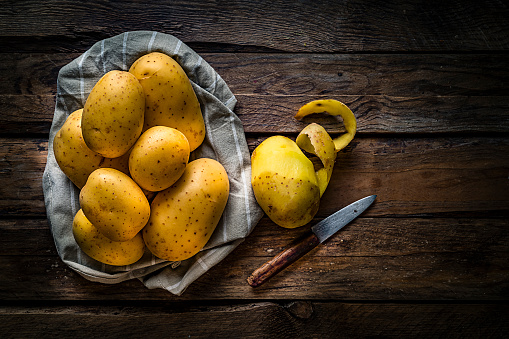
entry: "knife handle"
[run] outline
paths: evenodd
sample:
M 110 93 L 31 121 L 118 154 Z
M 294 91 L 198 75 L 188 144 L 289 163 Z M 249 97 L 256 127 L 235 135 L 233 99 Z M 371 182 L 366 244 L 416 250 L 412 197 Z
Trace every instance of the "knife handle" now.
M 292 244 L 252 273 L 247 279 L 248 284 L 253 287 L 258 287 L 285 268 L 296 261 L 319 244 L 320 242 L 314 233 L 311 233 L 303 239 Z

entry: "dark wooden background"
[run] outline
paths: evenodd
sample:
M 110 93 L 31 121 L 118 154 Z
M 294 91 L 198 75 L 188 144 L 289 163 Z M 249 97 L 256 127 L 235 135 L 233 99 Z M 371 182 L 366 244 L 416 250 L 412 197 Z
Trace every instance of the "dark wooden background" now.
M 252 338 L 407 337 L 498 338 L 509 333 L 509 112 L 509 8 L 505 1 L 250 1 L 120 1 L 0 1 L 0 334 L 1 338 L 110 337 L 239 337 Z M 104 285 L 87 281 L 67 267 L 57 255 L 46 218 L 42 188 L 42 175 L 46 161 L 48 138 L 55 102 L 57 71 L 101 39 L 132 30 L 152 30 L 175 35 L 199 53 L 225 79 L 239 101 L 234 112 L 242 119 L 251 151 L 269 135 L 282 134 L 294 137 L 311 120 L 323 124 L 332 135 L 342 131 L 341 123 L 328 117 L 316 117 L 300 122 L 292 118 L 301 105 L 317 98 L 335 98 L 349 105 L 358 119 L 358 133 L 352 144 L 339 154 L 330 186 L 323 197 L 315 223 L 353 200 L 377 193 L 377 202 L 342 232 L 255 291 L 244 282 L 248 275 L 308 228 L 282 229 L 264 217 L 249 237 L 231 255 L 190 286 L 181 298 L 161 290 L 147 290 L 137 279 L 116 285 Z

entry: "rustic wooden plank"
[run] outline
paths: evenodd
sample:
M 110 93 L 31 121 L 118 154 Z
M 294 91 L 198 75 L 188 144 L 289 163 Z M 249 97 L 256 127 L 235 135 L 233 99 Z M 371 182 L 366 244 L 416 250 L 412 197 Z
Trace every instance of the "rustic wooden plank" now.
M 329 95 L 333 96 L 354 95 L 377 95 L 425 97 L 432 96 L 509 96 L 509 86 L 506 80 L 509 75 L 509 65 L 506 54 L 322 54 L 240 53 L 201 53 L 202 58 L 210 64 L 227 83 L 236 95 L 250 94 L 280 96 L 289 95 Z M 79 53 L 2 53 L 0 57 L 0 74 L 4 80 L 0 85 L 0 93 L 4 95 L 32 94 L 37 95 L 56 94 L 56 80 L 59 69 L 79 56 Z
M 246 284 L 247 274 L 264 262 L 265 258 L 232 255 L 194 282 L 181 297 L 176 297 L 162 289 L 148 290 L 137 279 L 113 285 L 105 285 L 88 281 L 63 264 L 58 257 L 44 256 L 1 256 L 0 262 L 4 268 L 1 283 L 0 297 L 4 300 L 115 300 L 123 299 L 140 300 L 176 299 L 180 300 L 223 299 L 286 299 L 290 298 L 312 300 L 451 300 L 507 300 L 508 278 L 507 255 L 499 257 L 476 256 L 475 252 L 469 257 L 462 253 L 425 253 L 406 256 L 347 257 L 343 256 L 325 257 L 311 255 L 302 259 L 264 285 L 255 289 Z
M 52 238 L 45 220 L 32 221 L 27 224 L 17 220 L 0 220 L 0 262 L 4 268 L 0 281 L 0 297 L 4 300 L 45 299 L 86 300 L 102 299 L 143 300 L 169 299 L 174 300 L 218 299 L 255 299 L 278 298 L 282 299 L 401 300 L 453 299 L 460 300 L 496 300 L 508 298 L 509 274 L 509 225 L 507 219 L 436 219 L 368 218 L 362 217 L 357 219 L 332 238 L 286 269 L 261 287 L 253 289 L 245 282 L 250 273 L 280 251 L 293 240 L 307 232 L 308 227 L 290 230 L 279 227 L 265 217 L 241 245 L 228 257 L 191 285 L 182 297 L 174 298 L 163 290 L 148 290 L 135 280 L 111 286 L 87 281 L 67 267 L 56 255 Z
M 505 80 L 509 74 L 509 66 L 504 55 L 336 55 L 241 54 L 207 54 L 203 55 L 228 83 L 238 100 L 235 111 L 243 121 L 246 132 L 259 133 L 273 132 L 290 133 L 298 132 L 308 121 L 317 121 L 333 132 L 341 130 L 341 126 L 336 119 L 317 116 L 299 122 L 292 118 L 301 105 L 318 98 L 337 98 L 347 103 L 359 118 L 359 133 L 386 133 L 509 132 L 509 88 Z M 5 80 L 0 86 L 0 104 L 3 109 L 0 119 L 1 133 L 19 134 L 26 133 L 48 133 L 54 110 L 57 74 L 59 69 L 78 55 L 56 54 L 15 54 L 1 54 L 0 73 Z
M 5 80 L 0 86 L 0 93 L 8 95 L 24 94 L 31 95 L 39 95 L 56 94 L 56 83 L 59 70 L 81 54 L 71 54 L 59 53 L 53 54 L 37 53 L 33 54 L 19 53 L 2 53 L 0 56 L 0 73 Z
M 338 155 L 332 179 L 322 199 L 318 216 L 327 216 L 342 206 L 367 195 L 378 194 L 377 203 L 367 212 L 367 216 L 424 215 L 473 213 L 481 216 L 492 213 L 499 216 L 506 216 L 508 212 L 509 190 L 507 176 L 509 165 L 509 140 L 505 138 L 476 137 L 398 138 L 387 138 L 359 137 Z M 47 156 L 47 139 L 2 138 L 0 142 L 0 180 L 9 184 L 0 186 L 0 216 L 45 216 L 42 187 L 42 176 Z M 247 140 L 251 151 L 265 138 L 261 137 Z
M 314 256 L 368 256 L 376 255 L 407 256 L 418 253 L 439 253 L 460 252 L 469 253 L 474 252 L 489 255 L 499 254 L 506 255 L 509 238 L 508 221 L 504 219 L 436 218 L 410 218 L 406 219 L 396 218 L 368 218 L 363 215 L 361 217 L 323 244 L 319 250 L 314 251 Z M 53 256 L 57 255 L 47 219 L 0 219 L 0 230 L 3 234 L 0 238 L 0 256 Z M 235 255 L 240 256 L 247 256 L 265 258 L 276 254 L 293 241 L 309 231 L 309 227 L 321 219 L 317 218 L 307 226 L 295 229 L 287 229 L 279 227 L 264 216 L 243 244 L 243 250 Z
M 27 134 L 49 134 L 49 132 L 53 118 L 53 114 L 55 107 L 55 96 L 51 95 L 0 95 L 0 106 L 2 109 L 2 113 L 0 116 L 0 128 L 3 134 L 23 136 Z
M 8 138 L 0 140 L 0 174 L 1 182 L 5 184 L 0 186 L 0 216 L 10 215 L 29 216 L 42 216 L 45 214 L 44 199 L 42 187 L 42 176 L 46 164 L 48 139 L 38 139 Z
M 177 308 L 171 304 L 151 306 L 137 304 L 88 306 L 25 307 L 9 306 L 0 308 L 0 328 L 5 338 L 88 337 L 115 338 L 121 332 L 133 337 L 166 337 L 170 331 L 172 337 L 236 337 L 240 335 L 244 338 L 337 338 L 339 332 L 344 337 L 412 337 L 417 334 L 421 337 L 467 338 L 474 337 L 504 337 L 509 329 L 509 310 L 506 305 L 488 304 L 419 304 L 415 303 L 401 304 L 389 304 L 330 302 L 309 302 L 298 301 L 282 304 L 267 302 L 220 306 L 201 305 L 182 308 Z
M 247 53 L 223 54 L 203 54 L 203 56 L 238 94 L 297 95 L 329 95 L 333 96 L 354 95 L 427 96 L 508 96 L 509 90 L 506 79 L 509 74 L 509 63 L 505 55 L 499 54 L 326 54 L 251 54 Z
M 53 238 L 49 229 L 49 224 L 46 218 L 31 219 L 23 218 L 17 219 L 0 219 L 0 235 L 4 240 L 3 242 L 4 250 L 0 251 L 0 255 L 49 255 L 53 256 L 57 254 Z
M 343 96 L 335 97 L 328 95 L 294 96 L 267 96 L 239 95 L 235 112 L 243 123 L 245 131 L 249 133 L 299 133 L 308 123 L 315 122 L 320 124 L 330 133 L 344 132 L 343 126 L 340 119 L 323 114 L 317 114 L 297 121 L 294 117 L 300 107 L 308 102 L 313 100 L 334 98 L 340 100 L 350 107 L 358 120 L 358 133 L 424 133 L 428 134 L 447 133 L 460 133 L 509 132 L 509 97 L 465 97 L 461 96 L 443 97 L 425 97 L 363 96 Z
M 474 207 L 477 212 L 484 211 L 489 214 L 498 211 L 503 214 L 507 213 L 509 190 L 506 174 L 508 167 L 507 151 L 498 152 L 499 147 L 507 147 L 507 138 L 482 138 L 442 137 L 438 138 L 357 138 L 343 151 L 338 154 L 332 178 L 327 189 L 322 197 L 318 216 L 326 216 L 336 211 L 338 206 L 344 206 L 353 201 L 372 194 L 379 194 L 375 205 L 366 214 L 381 216 L 407 214 L 433 215 L 448 213 L 459 215 L 473 211 L 466 205 Z M 266 138 L 261 137 L 249 142 L 251 151 Z
M 173 34 L 185 41 L 199 45 L 204 44 L 209 48 L 211 44 L 220 43 L 223 48 L 231 46 L 253 46 L 264 49 L 293 52 L 302 51 L 336 52 L 353 51 L 440 51 L 505 50 L 509 48 L 507 16 L 509 11 L 502 2 L 451 1 L 430 3 L 414 0 L 401 3 L 375 3 L 368 1 L 347 2 L 343 1 L 314 2 L 262 1 L 254 2 L 245 0 L 225 3 L 205 3 L 198 1 L 151 1 L 152 7 L 141 7 L 137 1 L 129 0 L 119 2 L 99 1 L 80 3 L 73 1 L 47 1 L 43 3 L 33 1 L 11 2 L 0 15 L 0 34 L 4 48 L 36 51 L 41 48 L 51 51 L 62 49 L 60 39 L 68 49 L 80 49 L 82 42 L 91 43 L 98 37 L 106 37 L 127 31 L 149 29 Z
M 390 133 L 407 134 L 424 133 L 428 134 L 461 133 L 481 134 L 492 133 L 509 133 L 509 96 L 466 97 L 462 96 L 438 97 L 349 96 L 309 95 L 288 96 L 257 95 L 236 95 L 238 102 L 234 111 L 240 118 L 246 133 L 299 133 L 308 123 L 315 122 L 320 124 L 330 133 L 344 132 L 341 119 L 323 114 L 318 114 L 307 117 L 300 122 L 293 117 L 300 107 L 310 101 L 323 98 L 337 98 L 349 106 L 357 117 L 357 130 L 359 135 L 365 133 Z M 55 97 L 50 95 L 0 95 L 0 104 L 5 109 L 0 117 L 0 134 L 12 136 L 28 133 L 49 133 L 54 113 Z

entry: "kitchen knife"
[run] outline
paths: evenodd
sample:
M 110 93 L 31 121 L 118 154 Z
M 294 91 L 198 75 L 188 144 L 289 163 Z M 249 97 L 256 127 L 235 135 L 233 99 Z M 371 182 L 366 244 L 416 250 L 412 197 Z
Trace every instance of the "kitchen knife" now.
M 357 201 L 336 212 L 318 223 L 311 228 L 311 232 L 301 239 L 292 244 L 252 273 L 247 280 L 248 284 L 253 287 L 257 287 L 261 285 L 269 279 L 294 262 L 318 245 L 322 243 L 333 235 L 358 216 L 374 202 L 376 195 L 371 195 Z

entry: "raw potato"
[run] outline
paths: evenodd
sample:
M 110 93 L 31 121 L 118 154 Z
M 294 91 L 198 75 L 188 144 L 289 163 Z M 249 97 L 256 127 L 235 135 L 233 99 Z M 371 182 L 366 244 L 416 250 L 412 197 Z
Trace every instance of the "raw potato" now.
M 113 168 L 118 170 L 126 174 L 126 175 L 130 175 L 129 170 L 129 163 L 130 151 L 126 152 L 126 153 L 119 157 L 113 158 L 104 158 L 104 160 L 100 167 L 103 168 Z
M 127 241 L 131 239 L 144 227 L 148 220 L 150 215 L 150 206 L 146 197 L 140 187 L 127 175 L 115 169 L 109 168 L 99 168 L 90 175 L 85 185 L 80 192 L 79 202 L 84 214 L 99 231 L 108 238 L 114 241 Z
M 75 216 L 73 222 L 73 234 L 75 239 L 79 246 L 87 255 L 96 260 L 106 264 L 118 266 L 130 265 L 136 262 L 143 256 L 145 249 L 145 245 L 142 237 L 141 232 L 131 239 L 127 241 L 121 242 L 112 241 L 99 232 L 97 228 L 88 220 L 80 209 Z
M 252 176 L 251 180 L 255 196 L 258 203 L 272 221 L 285 228 L 293 228 L 302 226 L 310 222 L 318 210 L 319 206 L 320 192 L 313 164 L 303 153 L 296 143 L 284 136 L 274 136 L 264 140 L 252 153 Z
M 198 99 L 193 89 L 190 81 L 182 67 L 173 59 L 168 55 L 158 52 L 154 52 L 141 57 L 134 62 L 129 71 L 136 76 L 143 87 L 146 97 L 146 110 L 145 115 L 144 130 L 156 126 L 166 126 L 174 128 L 182 132 L 188 139 L 191 151 L 195 150 L 203 141 L 205 136 L 205 126 Z
M 129 169 L 131 176 L 140 187 L 149 191 L 161 191 L 173 185 L 180 177 L 183 173 L 189 160 L 190 152 L 190 148 L 187 138 L 179 131 L 173 128 L 162 126 L 155 126 L 144 132 L 133 147 L 129 160 Z
M 185 260 L 199 252 L 206 244 L 218 224 L 227 202 L 229 191 L 229 183 L 227 174 L 223 166 L 218 162 L 212 159 L 201 158 L 190 162 L 181 178 L 171 187 L 158 193 L 151 204 L 152 212 L 151 217 L 143 232 L 145 242 L 150 251 L 159 258 L 171 261 Z
M 104 158 L 104 160 L 100 167 L 101 168 L 113 168 L 118 170 L 129 176 L 130 176 L 129 168 L 129 164 L 130 150 L 121 156 L 116 158 Z M 143 192 L 150 202 L 155 196 L 155 192 L 149 191 L 142 188 Z
M 99 168 L 104 158 L 99 154 L 89 149 L 83 139 L 81 125 L 81 121 L 83 109 L 80 109 L 70 114 L 63 125 L 54 137 L 53 144 L 54 156 L 60 168 L 69 179 L 80 189 L 84 186 L 88 177 L 95 169 Z
M 129 72 L 115 70 L 107 73 L 96 83 L 86 101 L 83 112 L 82 123 L 83 137 L 89 148 L 105 157 L 112 158 L 120 157 L 132 147 L 140 135 L 143 127 L 145 106 L 145 95 L 142 87 L 136 78 Z

